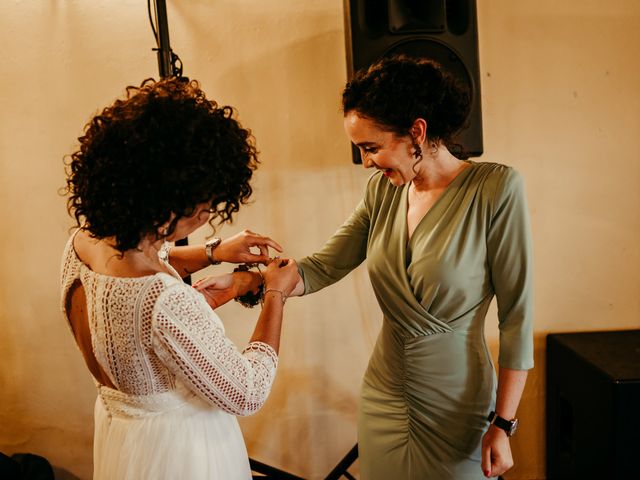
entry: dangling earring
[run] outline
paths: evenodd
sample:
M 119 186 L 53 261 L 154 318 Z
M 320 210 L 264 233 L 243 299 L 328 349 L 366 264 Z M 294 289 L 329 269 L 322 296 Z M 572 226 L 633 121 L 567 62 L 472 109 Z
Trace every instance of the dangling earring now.
M 438 151 L 438 147 L 436 143 L 435 142 L 431 142 L 430 145 L 432 148 L 431 152 L 430 152 L 432 156 L 434 156 L 436 155 Z
M 417 144 L 418 143 L 414 144 L 414 156 L 418 161 L 422 160 L 422 156 L 423 156 L 421 147 Z
M 420 145 L 416 143 L 415 142 L 413 146 L 414 150 L 413 156 L 414 156 L 416 160 L 412 166 L 412 170 L 414 174 L 417 178 L 418 175 L 418 171 L 416 169 L 418 165 L 423 159 L 423 155 L 422 150 Z

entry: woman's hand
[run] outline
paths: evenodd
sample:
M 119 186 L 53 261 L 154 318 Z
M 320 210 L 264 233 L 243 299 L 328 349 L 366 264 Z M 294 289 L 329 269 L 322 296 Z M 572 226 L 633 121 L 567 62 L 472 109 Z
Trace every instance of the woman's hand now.
M 267 269 L 263 272 L 264 282 L 264 291 L 269 289 L 281 291 L 285 297 L 289 297 L 298 283 L 299 277 L 297 266 L 295 261 L 288 259 L 281 259 L 276 257 L 268 264 Z
M 248 272 L 236 272 L 219 276 L 206 277 L 196 282 L 193 286 L 196 290 L 203 294 L 209 305 L 214 309 L 237 297 L 245 294 L 249 291 L 257 292 L 262 280 L 260 273 L 247 271 Z
M 304 294 L 305 288 L 304 282 L 302 277 L 298 272 L 298 276 L 296 284 L 293 290 L 291 291 L 290 296 L 301 296 Z M 296 260 L 289 260 L 289 262 L 295 264 L 297 270 L 297 262 L 294 261 Z
M 223 262 L 236 263 L 259 263 L 266 264 L 269 260 L 269 246 L 278 252 L 282 252 L 282 247 L 272 239 L 247 230 L 244 231 L 222 241 L 219 246 L 214 249 L 213 254 L 215 259 Z M 260 254 L 250 252 L 252 247 L 259 248 Z
M 486 477 L 497 477 L 503 474 L 512 467 L 514 463 L 510 447 L 509 438 L 505 431 L 491 424 L 482 439 L 482 468 L 483 472 Z

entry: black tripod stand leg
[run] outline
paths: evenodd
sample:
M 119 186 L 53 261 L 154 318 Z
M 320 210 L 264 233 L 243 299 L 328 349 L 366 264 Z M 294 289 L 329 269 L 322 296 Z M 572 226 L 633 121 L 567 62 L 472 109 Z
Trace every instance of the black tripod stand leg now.
M 358 445 L 356 444 L 345 456 L 327 476 L 324 480 L 338 480 L 341 476 L 345 476 L 350 480 L 354 480 L 354 477 L 349 474 L 347 470 L 353 463 L 358 457 Z
M 303 478 L 289 473 L 268 465 L 250 458 L 249 461 L 251 470 L 254 472 L 265 475 L 265 478 L 271 479 L 288 480 L 304 480 Z M 253 477 L 256 478 L 261 478 L 259 477 Z

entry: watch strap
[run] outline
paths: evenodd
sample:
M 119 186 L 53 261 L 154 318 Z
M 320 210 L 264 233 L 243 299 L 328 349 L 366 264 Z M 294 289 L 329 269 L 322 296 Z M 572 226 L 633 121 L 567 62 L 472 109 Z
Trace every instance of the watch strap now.
M 510 438 L 514 434 L 517 427 L 518 419 L 508 420 L 498 415 L 495 411 L 491 411 L 488 417 L 488 421 L 492 424 L 501 429 L 505 431 Z

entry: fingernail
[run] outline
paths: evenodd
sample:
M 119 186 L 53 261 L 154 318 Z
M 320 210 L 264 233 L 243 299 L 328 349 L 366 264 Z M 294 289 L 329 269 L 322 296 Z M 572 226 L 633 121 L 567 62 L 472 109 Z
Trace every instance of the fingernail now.
M 487 478 L 490 474 L 490 470 L 484 470 L 484 474 Z

